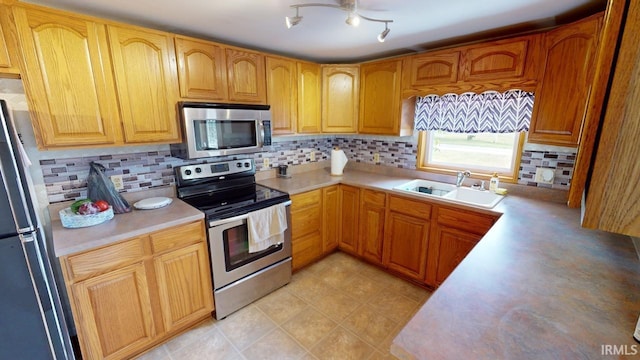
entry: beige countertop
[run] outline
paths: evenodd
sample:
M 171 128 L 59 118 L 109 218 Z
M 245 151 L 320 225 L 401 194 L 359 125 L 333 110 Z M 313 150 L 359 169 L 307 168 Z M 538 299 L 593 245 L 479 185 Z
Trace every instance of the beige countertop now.
M 626 346 L 629 352 L 640 351 L 632 336 L 640 310 L 640 263 L 630 237 L 580 228 L 580 209 L 568 209 L 563 202 L 543 201 L 536 189 L 525 187 L 519 191 L 514 187 L 500 204 L 492 210 L 503 214 L 493 227 L 407 324 L 393 342 L 391 352 L 402 359 L 556 359 L 601 358 L 607 346 Z M 338 183 L 383 190 L 388 190 L 413 178 L 388 176 L 358 171 L 346 171 L 342 177 L 334 177 L 325 169 L 295 175 L 289 179 L 276 178 L 259 181 L 264 185 L 295 194 Z
M 174 197 L 170 205 L 162 208 L 150 210 L 138 210 L 132 207 L 131 213 L 115 214 L 113 219 L 94 226 L 72 229 L 64 228 L 55 215 L 60 208 L 68 206 L 67 204 L 59 205 L 50 205 L 52 242 L 55 256 L 59 257 L 114 243 L 151 232 L 198 220 L 204 218 L 204 213 Z M 168 191 L 162 193 L 154 192 L 142 192 L 131 195 L 127 198 L 130 204 L 139 199 L 161 195 L 171 197 L 172 189 L 165 189 Z

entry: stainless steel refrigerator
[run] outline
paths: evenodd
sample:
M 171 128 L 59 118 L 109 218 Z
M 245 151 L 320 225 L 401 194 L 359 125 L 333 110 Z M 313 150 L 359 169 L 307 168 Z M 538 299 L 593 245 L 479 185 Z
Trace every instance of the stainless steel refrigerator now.
M 0 100 L 0 342 L 0 359 L 73 359 L 74 357 L 59 297 L 47 252 L 44 235 L 33 199 L 32 181 L 21 154 L 21 147 L 5 101 Z

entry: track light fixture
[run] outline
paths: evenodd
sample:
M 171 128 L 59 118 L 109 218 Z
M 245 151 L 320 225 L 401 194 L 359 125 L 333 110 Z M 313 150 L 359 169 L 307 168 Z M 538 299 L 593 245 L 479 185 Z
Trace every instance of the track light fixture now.
M 300 17 L 299 14 L 299 10 L 300 9 L 296 8 L 296 16 L 292 17 L 286 17 L 285 20 L 287 28 L 290 28 L 298 24 L 302 19 L 301 15 Z
M 380 43 L 384 42 L 386 37 L 390 31 L 390 30 L 388 27 L 386 21 L 385 23 L 385 30 L 384 30 L 379 34 L 377 38 Z
M 294 8 L 296 11 L 296 16 L 292 17 L 286 17 L 285 20 L 287 28 L 290 28 L 298 24 L 304 18 L 299 15 L 299 9 L 305 7 L 322 7 L 335 8 L 347 12 L 346 24 L 350 26 L 357 27 L 359 24 L 361 19 L 373 22 L 377 22 L 384 23 L 385 29 L 379 34 L 377 38 L 379 42 L 383 42 L 389 33 L 390 31 L 388 24 L 393 22 L 393 20 L 376 19 L 364 16 L 357 11 L 357 0 L 341 0 L 340 5 L 316 3 L 300 4 L 291 5 L 290 8 Z

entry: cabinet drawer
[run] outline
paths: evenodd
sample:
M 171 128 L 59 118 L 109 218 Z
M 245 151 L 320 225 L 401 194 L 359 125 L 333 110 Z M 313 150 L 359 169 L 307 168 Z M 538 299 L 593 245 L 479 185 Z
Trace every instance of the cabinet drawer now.
M 431 215 L 431 205 L 423 202 L 394 196 L 390 196 L 389 209 L 393 211 L 405 214 L 422 218 L 429 220 Z
M 370 190 L 365 189 L 363 192 L 362 199 L 363 203 L 365 203 L 381 207 L 385 207 L 386 194 L 383 192 L 381 192 Z
M 322 193 L 320 188 L 316 190 L 310 191 L 304 193 L 293 195 L 291 197 L 292 204 L 291 207 L 291 211 L 293 211 L 315 205 L 319 205 L 321 202 L 321 195 Z
M 309 264 L 320 256 L 322 252 L 322 236 L 320 232 L 316 231 L 304 236 L 292 240 L 292 264 L 294 271 L 305 265 Z
M 144 238 L 134 238 L 134 239 L 83 253 L 69 256 L 66 261 L 69 275 L 72 280 L 77 280 L 95 275 L 117 268 L 141 261 L 145 254 L 144 247 Z
M 152 244 L 153 252 L 157 253 L 176 248 L 178 248 L 202 241 L 204 238 L 204 221 L 198 221 L 189 224 L 177 226 L 169 229 L 153 233 L 150 235 Z
M 303 236 L 312 232 L 321 230 L 322 220 L 322 216 L 320 206 L 313 207 L 307 208 L 302 211 L 291 211 L 292 225 L 292 237 L 296 238 Z
M 453 228 L 459 229 L 482 235 L 484 235 L 491 227 L 495 221 L 494 217 L 489 216 L 456 209 L 452 209 L 440 207 L 438 210 L 437 220 L 438 224 Z

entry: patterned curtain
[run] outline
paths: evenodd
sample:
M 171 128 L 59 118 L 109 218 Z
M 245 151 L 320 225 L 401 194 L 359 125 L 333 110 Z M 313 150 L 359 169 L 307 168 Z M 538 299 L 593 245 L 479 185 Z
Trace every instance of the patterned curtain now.
M 479 94 L 469 92 L 461 94 L 430 95 L 418 98 L 416 102 L 415 117 L 415 130 L 439 130 L 457 133 L 478 133 L 482 132 L 497 133 L 506 133 L 528 131 L 530 122 L 534 99 L 534 93 L 520 90 L 510 90 L 503 93 L 495 91 L 489 91 Z

